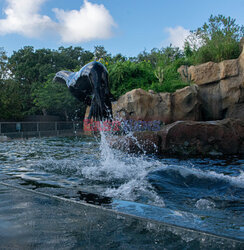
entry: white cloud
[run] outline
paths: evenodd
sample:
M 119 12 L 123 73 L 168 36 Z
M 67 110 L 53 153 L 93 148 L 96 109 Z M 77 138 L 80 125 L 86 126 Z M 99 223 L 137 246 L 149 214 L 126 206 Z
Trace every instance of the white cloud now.
M 47 33 L 58 33 L 61 37 L 63 42 L 77 43 L 97 39 L 104 39 L 112 37 L 112 30 L 116 25 L 108 10 L 103 5 L 93 4 L 85 0 L 79 11 L 75 10 L 67 11 L 55 8 L 53 10 L 56 15 L 58 22 L 54 22 L 49 16 L 39 14 L 41 5 L 47 0 L 7 0 L 7 7 L 4 9 L 5 19 L 0 19 L 0 34 L 2 35 L 15 33 L 29 37 L 39 37 Z
M 173 46 L 178 47 L 181 49 L 184 47 L 184 43 L 186 38 L 190 35 L 190 31 L 185 29 L 181 26 L 178 26 L 174 28 L 169 27 L 164 30 L 169 33 L 169 35 L 168 42 L 172 44 Z
M 2 35 L 7 34 L 16 33 L 24 36 L 31 37 L 37 37 L 41 35 L 48 30 L 53 29 L 56 24 L 47 16 L 38 14 L 40 7 L 46 0 L 7 0 L 8 5 L 4 12 L 5 16 L 6 14 L 6 19 L 0 19 L 0 31 Z
M 112 17 L 108 11 L 103 5 L 93 4 L 85 0 L 79 11 L 76 10 L 66 11 L 58 9 L 54 9 L 56 16 L 59 21 L 59 32 L 64 42 L 81 42 L 88 41 L 94 39 L 104 39 L 108 38 L 112 36 L 112 28 L 116 26 L 114 21 Z

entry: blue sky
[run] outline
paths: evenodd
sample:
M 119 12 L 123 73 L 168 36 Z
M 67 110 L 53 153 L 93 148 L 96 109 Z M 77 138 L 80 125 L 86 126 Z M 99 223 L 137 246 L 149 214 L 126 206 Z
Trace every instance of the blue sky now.
M 91 0 L 0 0 L 0 47 L 4 47 L 10 56 L 13 50 L 17 50 L 27 45 L 31 45 L 37 48 L 47 48 L 56 49 L 60 46 L 79 46 L 92 51 L 95 45 L 103 45 L 108 51 L 114 55 L 118 53 L 128 56 L 135 56 L 145 49 L 149 51 L 154 47 L 159 48 L 168 46 L 171 43 L 176 46 L 182 46 L 184 39 L 188 32 L 202 26 L 207 21 L 211 14 L 216 15 L 221 14 L 235 18 L 238 24 L 244 24 L 244 0 L 207 0 L 203 1 L 191 0 Z

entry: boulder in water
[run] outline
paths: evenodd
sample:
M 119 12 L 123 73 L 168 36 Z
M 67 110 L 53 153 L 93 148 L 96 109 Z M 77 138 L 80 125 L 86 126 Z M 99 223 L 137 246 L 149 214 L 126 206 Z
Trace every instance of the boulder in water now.
M 244 155 L 244 121 L 237 119 L 225 119 L 223 120 L 202 122 L 196 121 L 178 121 L 165 126 L 159 131 L 135 132 L 134 131 L 133 138 L 126 138 L 122 136 L 115 139 L 114 138 L 111 146 L 131 152 L 138 152 L 155 153 L 163 155 L 189 155 L 200 156 L 223 155 Z

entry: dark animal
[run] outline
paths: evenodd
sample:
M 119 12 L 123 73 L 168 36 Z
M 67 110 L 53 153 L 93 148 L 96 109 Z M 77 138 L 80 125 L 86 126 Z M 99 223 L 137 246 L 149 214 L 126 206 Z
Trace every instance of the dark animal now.
M 108 84 L 108 73 L 105 67 L 99 62 L 93 61 L 95 62 L 88 63 L 77 72 L 64 71 L 60 71 L 55 75 L 54 80 L 62 83 L 66 83 L 72 95 L 82 102 L 86 104 L 91 106 L 90 111 L 88 118 L 89 119 L 93 118 L 95 120 L 112 120 L 112 106 L 111 101 L 113 100 L 113 96 L 110 92 Z

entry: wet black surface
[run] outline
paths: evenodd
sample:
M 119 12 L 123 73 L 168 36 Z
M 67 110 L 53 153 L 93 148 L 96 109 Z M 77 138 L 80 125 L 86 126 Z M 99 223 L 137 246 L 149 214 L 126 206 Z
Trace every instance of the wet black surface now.
M 100 195 L 92 193 L 90 193 L 82 191 L 78 191 L 79 196 L 80 200 L 84 201 L 90 204 L 99 205 L 103 205 L 112 204 L 113 199 L 109 197 L 107 197 Z

